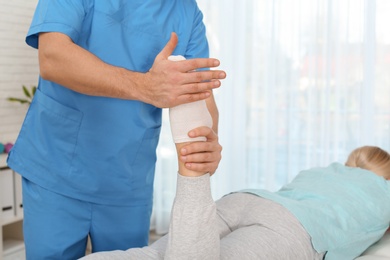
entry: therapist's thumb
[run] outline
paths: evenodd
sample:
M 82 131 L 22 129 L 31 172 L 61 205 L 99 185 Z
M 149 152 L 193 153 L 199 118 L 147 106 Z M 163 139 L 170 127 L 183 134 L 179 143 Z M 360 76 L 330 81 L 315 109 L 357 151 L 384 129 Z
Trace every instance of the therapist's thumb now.
M 170 39 L 160 53 L 157 55 L 156 60 L 166 60 L 172 54 L 178 43 L 178 37 L 176 33 L 172 31 Z

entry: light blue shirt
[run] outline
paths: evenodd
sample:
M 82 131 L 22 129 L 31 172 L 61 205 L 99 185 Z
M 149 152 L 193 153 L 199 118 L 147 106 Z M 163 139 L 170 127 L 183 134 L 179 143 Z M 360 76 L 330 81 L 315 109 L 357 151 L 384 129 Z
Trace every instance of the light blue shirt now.
M 282 205 L 295 215 L 311 237 L 314 248 L 320 253 L 327 252 L 325 259 L 332 260 L 347 260 L 356 258 L 372 244 L 381 238 L 389 226 L 390 218 L 390 186 L 389 182 L 369 171 L 358 168 L 347 167 L 338 163 L 334 163 L 325 168 L 316 168 L 300 172 L 291 183 L 274 193 L 263 190 L 248 190 L 244 191 L 272 200 Z
M 40 78 L 37 92 L 27 114 L 18 138 L 8 158 L 8 165 L 13 169 L 31 181 L 43 187 L 70 197 L 101 204 L 122 205 L 143 205 L 152 203 L 152 197 L 157 145 L 161 126 L 161 109 L 142 102 L 84 95 L 52 82 Z M 184 56 L 188 59 L 196 57 L 209 57 L 208 48 L 203 21 L 203 16 L 194 0 L 70 0 L 64 1 L 40 0 L 37 7 L 26 41 L 31 47 L 38 48 L 38 34 L 42 32 L 58 32 L 68 35 L 76 44 L 89 51 L 107 63 L 138 72 L 147 72 L 151 67 L 156 56 L 168 41 L 172 31 L 178 34 L 179 42 L 174 54 Z

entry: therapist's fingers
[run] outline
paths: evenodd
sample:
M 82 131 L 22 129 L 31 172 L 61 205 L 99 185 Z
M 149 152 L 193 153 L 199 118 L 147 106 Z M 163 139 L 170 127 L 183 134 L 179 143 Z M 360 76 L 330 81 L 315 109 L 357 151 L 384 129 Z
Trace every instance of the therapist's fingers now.
M 198 172 L 207 172 L 211 174 L 211 175 L 214 174 L 218 167 L 221 157 L 220 153 L 219 153 L 215 151 L 204 151 L 206 152 L 201 152 L 185 155 L 187 156 L 180 156 L 180 160 L 182 161 L 187 169 Z M 197 142 L 197 144 L 203 143 L 201 142 Z
M 171 61 L 167 59 L 173 52 L 177 46 L 178 40 L 176 33 L 172 33 L 170 39 L 161 52 L 157 55 L 153 64 L 149 71 L 142 75 L 138 89 L 138 99 L 146 103 L 162 108 L 171 107 L 186 103 L 192 102 L 205 99 L 211 96 L 212 90 L 221 86 L 220 80 L 226 77 L 225 71 L 214 71 L 210 70 L 196 71 L 197 69 L 214 67 L 220 64 L 219 60 L 211 58 L 207 59 L 194 59 L 178 61 Z
M 182 77 L 181 82 L 183 84 L 187 84 L 187 90 L 195 90 L 192 92 L 196 93 L 196 90 L 205 87 L 202 85 L 210 85 L 210 86 L 215 88 L 220 86 L 220 80 L 225 79 L 226 75 L 225 71 L 219 70 L 205 70 L 203 71 L 193 72 L 187 73 Z
M 202 136 L 206 137 L 207 141 L 209 142 L 213 142 L 218 141 L 218 136 L 214 131 L 213 129 L 206 126 L 202 126 L 191 130 L 188 134 L 189 136 L 193 138 Z
M 212 58 L 198 58 L 194 59 L 179 61 L 178 67 L 180 67 L 180 71 L 183 72 L 188 72 L 198 70 L 196 69 L 209 68 L 217 67 L 220 65 L 220 61 L 218 59 Z M 178 43 L 178 37 L 176 33 L 172 31 L 170 39 L 159 54 L 156 56 L 155 61 L 167 60 L 170 55 L 172 55 L 172 54 Z M 198 78 L 198 82 L 205 79 L 199 78 Z M 212 77 L 215 78 L 222 78 L 220 77 Z M 210 79 L 212 78 L 208 78 L 206 79 Z
M 221 155 L 222 147 L 219 143 L 217 134 L 210 128 L 206 127 L 199 127 L 189 132 L 189 137 L 205 136 L 208 140 L 205 142 L 194 142 L 184 146 L 180 150 L 180 154 L 179 158 L 185 165 L 189 169 L 195 171 L 204 172 L 208 172 L 212 174 L 217 170 L 219 163 L 222 157 Z
M 180 70 L 183 72 L 188 72 L 195 73 L 192 75 L 198 75 L 196 71 L 200 69 L 209 68 L 214 68 L 219 66 L 220 65 L 220 61 L 218 59 L 214 58 L 193 58 L 195 59 L 190 59 L 183 61 L 179 61 L 180 66 Z M 204 79 L 199 78 L 195 81 L 200 81 Z M 214 77 L 217 78 L 221 78 L 223 77 Z M 223 78 L 225 77 L 227 75 L 224 75 Z
M 178 37 L 176 33 L 172 31 L 170 39 L 168 42 L 159 54 L 156 56 L 155 61 L 166 60 L 167 60 L 170 55 L 172 54 L 178 43 Z
M 194 59 L 178 61 L 177 67 L 179 67 L 181 72 L 189 72 L 205 68 L 212 68 L 220 66 L 220 60 L 213 58 L 197 58 Z M 170 39 L 159 54 L 156 56 L 155 61 L 167 60 L 169 56 L 171 56 L 176 47 L 178 43 L 178 37 L 176 33 L 172 31 Z M 194 81 L 200 82 L 201 81 L 220 78 L 220 79 L 225 78 L 226 75 L 221 75 L 210 77 L 202 77 L 201 78 L 202 74 L 195 74 L 193 78 L 197 78 Z

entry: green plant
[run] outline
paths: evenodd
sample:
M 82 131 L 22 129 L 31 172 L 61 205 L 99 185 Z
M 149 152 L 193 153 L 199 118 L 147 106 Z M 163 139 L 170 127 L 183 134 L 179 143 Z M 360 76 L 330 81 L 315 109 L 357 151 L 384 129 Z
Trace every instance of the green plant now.
M 6 100 L 13 102 L 21 102 L 19 103 L 24 104 L 26 103 L 30 105 L 37 88 L 36 86 L 32 86 L 30 91 L 25 85 L 22 86 L 23 92 L 26 98 L 20 98 L 10 97 Z

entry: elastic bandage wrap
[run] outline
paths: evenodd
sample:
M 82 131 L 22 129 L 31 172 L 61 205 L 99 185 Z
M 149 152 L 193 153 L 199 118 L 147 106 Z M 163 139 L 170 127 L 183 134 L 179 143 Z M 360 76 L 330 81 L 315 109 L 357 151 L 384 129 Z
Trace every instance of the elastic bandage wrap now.
M 207 107 L 205 100 L 197 101 L 176 106 L 169 109 L 169 113 L 171 130 L 174 142 L 177 143 L 189 142 L 200 141 L 207 141 L 206 137 L 202 136 L 194 138 L 188 137 L 188 132 L 198 127 L 205 126 L 211 128 L 213 123 L 212 118 Z M 179 55 L 177 56 L 171 56 L 167 59 L 174 61 L 178 61 L 185 60 L 184 56 Z

